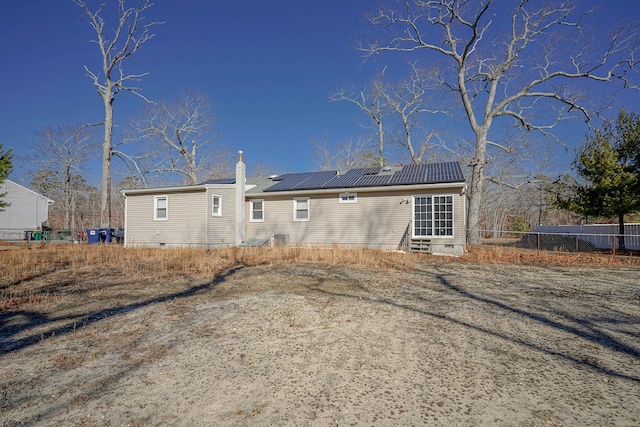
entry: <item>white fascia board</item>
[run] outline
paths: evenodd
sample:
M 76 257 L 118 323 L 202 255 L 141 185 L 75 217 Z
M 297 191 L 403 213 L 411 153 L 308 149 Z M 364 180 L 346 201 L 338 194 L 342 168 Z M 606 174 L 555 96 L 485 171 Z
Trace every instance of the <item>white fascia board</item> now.
M 427 190 L 459 188 L 461 189 L 466 188 L 466 182 L 454 182 L 452 183 L 443 183 L 427 184 L 407 185 L 364 187 L 354 187 L 336 188 L 312 190 L 275 191 L 271 192 L 251 193 L 250 197 L 263 197 L 287 195 L 298 196 L 304 195 L 346 193 L 346 192 L 355 193 L 378 192 L 405 191 L 423 191 Z
M 205 188 L 210 189 L 230 189 L 235 188 L 235 184 L 204 184 Z
M 188 186 L 166 187 L 147 188 L 143 189 L 122 190 L 121 192 L 124 196 L 131 195 L 146 194 L 167 193 L 199 191 L 205 191 L 207 187 L 204 185 L 196 185 L 194 186 Z

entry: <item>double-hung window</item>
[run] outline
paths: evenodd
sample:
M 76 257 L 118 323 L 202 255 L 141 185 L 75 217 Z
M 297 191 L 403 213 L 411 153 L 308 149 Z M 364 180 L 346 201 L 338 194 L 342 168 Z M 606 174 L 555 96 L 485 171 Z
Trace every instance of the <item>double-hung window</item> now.
M 305 198 L 294 198 L 294 221 L 309 221 L 309 198 L 307 197 Z
M 414 204 L 414 218 L 413 233 L 415 237 L 453 237 L 453 195 L 444 195 L 442 196 L 416 196 L 413 198 Z
M 255 199 L 250 201 L 250 222 L 264 222 L 264 200 L 260 199 Z
M 218 195 L 212 195 L 212 216 L 222 217 L 222 196 Z
M 154 220 L 168 220 L 168 196 L 154 196 Z

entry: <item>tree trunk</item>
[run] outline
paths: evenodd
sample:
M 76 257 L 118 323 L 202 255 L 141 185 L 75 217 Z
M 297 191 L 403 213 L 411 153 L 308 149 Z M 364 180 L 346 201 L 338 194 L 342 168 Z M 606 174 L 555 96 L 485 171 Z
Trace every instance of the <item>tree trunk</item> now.
M 69 229 L 75 231 L 77 227 L 76 224 L 76 218 L 77 214 L 76 209 L 76 196 L 77 188 L 74 188 L 74 190 L 72 194 L 71 211 L 71 216 Z
M 72 192 L 73 192 L 72 185 L 72 172 L 71 168 L 68 163 L 65 169 L 64 194 L 64 229 L 70 229 L 71 218 Z
M 475 156 L 472 163 L 472 174 L 470 184 L 470 188 L 467 190 L 469 203 L 468 210 L 467 233 L 467 244 L 473 246 L 478 246 L 481 244 L 479 223 L 480 217 L 480 209 L 483 191 L 484 182 L 484 178 L 483 174 L 484 170 L 486 154 L 486 132 L 476 137 L 476 149 Z
M 112 92 L 110 86 L 107 91 L 102 95 L 105 107 L 104 138 L 102 150 L 102 174 L 101 197 L 101 209 L 100 226 L 106 228 L 110 228 L 111 224 L 111 171 L 112 149 L 113 108 L 112 104 L 113 100 Z
M 383 157 L 384 149 L 384 130 L 382 124 L 382 120 L 378 121 L 378 126 L 379 148 L 379 163 L 380 167 L 384 167 L 384 155 Z
M 71 219 L 71 196 L 72 192 L 71 185 L 68 175 L 65 180 L 64 189 L 64 228 L 69 230 Z
M 626 250 L 625 241 L 625 230 L 624 213 L 619 212 L 618 214 L 619 226 L 619 249 L 620 251 L 624 251 Z

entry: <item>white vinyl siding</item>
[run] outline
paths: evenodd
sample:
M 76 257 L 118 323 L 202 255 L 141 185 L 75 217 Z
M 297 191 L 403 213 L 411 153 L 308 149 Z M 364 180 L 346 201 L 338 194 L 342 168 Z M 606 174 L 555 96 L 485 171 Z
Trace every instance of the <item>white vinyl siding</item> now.
M 219 246 L 226 246 L 235 244 L 235 202 L 235 189 L 233 185 L 228 185 L 217 188 L 212 188 L 208 190 L 207 200 L 210 200 L 209 207 L 210 211 L 207 212 L 207 244 L 212 247 Z M 215 213 L 214 196 L 220 197 L 220 213 L 218 217 Z
M 413 216 L 412 203 L 407 203 L 417 193 L 408 189 L 404 191 L 375 191 L 357 192 L 357 203 L 338 204 L 339 193 L 312 194 L 312 211 L 309 221 L 293 221 L 292 197 L 285 194 L 275 194 L 263 199 L 268 206 L 268 216 L 263 223 L 250 222 L 250 206 L 246 210 L 246 238 L 266 238 L 275 233 L 289 234 L 289 243 L 296 245 L 326 245 L 337 244 L 347 246 L 360 246 L 396 249 L 406 230 L 412 238 Z M 453 219 L 455 230 L 453 236 L 437 236 L 429 237 L 433 245 L 464 245 L 464 202 L 459 187 L 451 189 L 430 192 L 430 195 L 447 196 L 453 195 Z
M 127 218 L 126 241 L 127 245 L 135 246 L 139 245 L 144 246 L 204 246 L 207 242 L 207 216 L 211 198 L 206 195 L 205 191 L 189 191 L 180 193 L 173 193 L 166 195 L 156 196 L 152 194 L 133 194 L 127 195 Z M 155 221 L 156 212 L 151 212 L 157 197 L 166 197 L 168 215 L 166 220 Z
M 25 230 L 35 229 L 41 226 L 42 222 L 48 220 L 48 214 L 49 206 L 53 201 L 33 191 L 7 179 L 0 186 L 0 193 L 6 193 L 1 199 L 9 204 L 0 212 L 0 232 L 7 238 L 23 239 Z
M 168 196 L 165 195 L 161 196 L 154 196 L 154 220 L 159 221 L 164 221 L 168 220 Z
M 309 198 L 295 198 L 294 201 L 294 218 L 293 216 L 294 221 L 309 221 L 310 217 L 309 206 L 310 205 Z
M 250 200 L 250 222 L 264 222 L 264 200 L 260 199 Z
M 357 203 L 357 193 L 341 193 L 339 196 L 339 203 Z
M 212 207 L 211 214 L 212 216 L 221 217 L 222 215 L 222 196 L 213 194 L 215 195 L 212 195 Z

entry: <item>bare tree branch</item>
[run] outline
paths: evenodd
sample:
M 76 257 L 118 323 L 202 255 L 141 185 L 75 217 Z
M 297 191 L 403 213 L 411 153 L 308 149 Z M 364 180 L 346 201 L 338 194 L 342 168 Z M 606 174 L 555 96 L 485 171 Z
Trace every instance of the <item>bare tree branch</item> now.
M 592 10 L 581 12 L 568 0 L 545 3 L 523 0 L 509 2 L 446 0 L 404 0 L 397 10 L 383 9 L 369 19 L 387 35 L 384 42 L 376 41 L 359 47 L 368 56 L 396 52 L 432 64 L 438 56 L 449 62 L 451 72 L 440 74 L 443 86 L 454 92 L 475 137 L 473 157 L 469 162 L 472 169 L 469 191 L 468 243 L 479 244 L 479 217 L 488 146 L 518 155 L 511 146 L 489 140 L 489 135 L 495 120 L 501 118 L 510 119 L 527 131 L 536 131 L 548 141 L 552 141 L 551 130 L 560 120 L 579 117 L 587 122 L 599 113 L 576 88 L 578 83 L 615 84 L 611 93 L 626 88 L 638 89 L 638 50 L 639 42 L 637 24 L 627 24 L 619 27 L 607 38 L 603 35 L 593 42 L 586 40 L 588 33 L 583 27 Z M 510 21 L 508 25 L 496 25 L 499 16 L 503 22 L 506 15 Z M 549 118 L 552 105 L 559 105 L 556 116 Z
M 225 176 L 231 172 L 230 150 L 217 144 L 211 132 L 214 119 L 211 109 L 211 102 L 204 94 L 192 91 L 185 91 L 172 101 L 162 101 L 152 105 L 147 105 L 142 115 L 131 121 L 129 140 L 144 144 L 143 154 L 135 157 L 137 172 L 149 175 L 164 175 L 170 182 L 176 175 L 181 177 L 181 183 L 196 184 L 206 179 Z M 129 157 L 130 162 L 135 158 Z M 144 167 L 137 164 L 144 163 Z
M 144 43 L 154 37 L 149 30 L 154 26 L 163 23 L 158 21 L 145 22 L 144 14 L 154 5 L 148 0 L 140 0 L 132 7 L 127 7 L 127 0 L 118 0 L 117 9 L 117 24 L 112 36 L 108 35 L 109 31 L 105 27 L 105 22 L 103 18 L 108 1 L 104 1 L 93 12 L 89 7 L 86 0 L 73 0 L 83 11 L 96 35 L 96 39 L 91 41 L 98 46 L 102 64 L 101 74 L 90 70 L 88 66 L 84 67 L 88 76 L 96 87 L 103 102 L 105 111 L 104 130 L 104 140 L 102 148 L 101 226 L 110 227 L 111 217 L 111 162 L 113 154 L 113 104 L 116 94 L 123 90 L 132 93 L 148 102 L 147 98 L 140 94 L 139 88 L 126 85 L 130 81 L 138 81 L 147 73 L 137 74 L 125 74 L 122 68 L 123 62 L 138 51 Z M 113 73 L 117 69 L 117 74 Z

